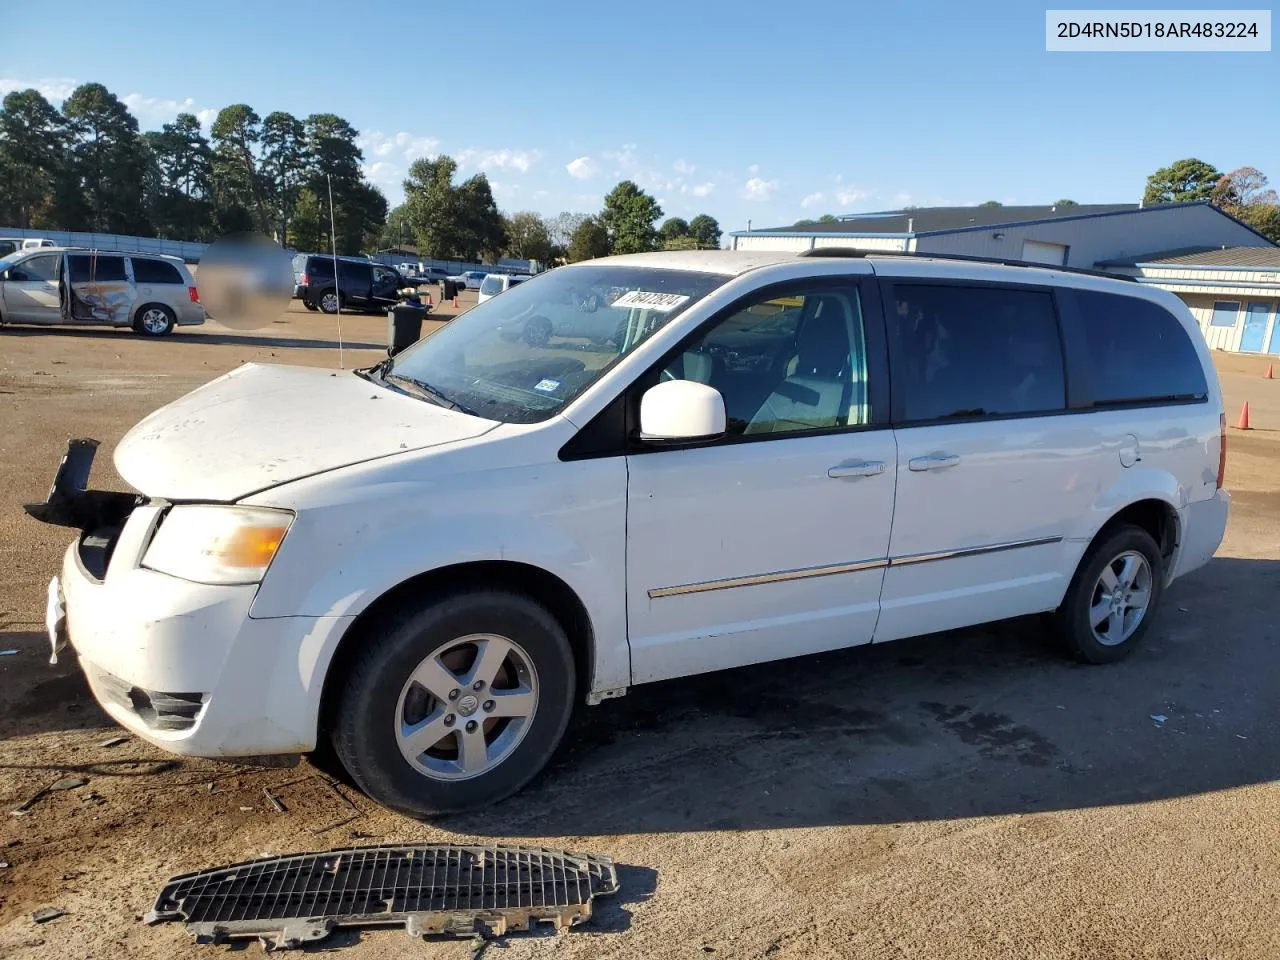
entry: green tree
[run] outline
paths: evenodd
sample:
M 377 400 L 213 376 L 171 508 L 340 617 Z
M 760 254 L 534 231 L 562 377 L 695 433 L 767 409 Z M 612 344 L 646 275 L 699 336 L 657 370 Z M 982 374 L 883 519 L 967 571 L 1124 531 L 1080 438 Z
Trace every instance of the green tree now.
M 833 215 L 829 214 L 822 214 L 818 219 L 818 223 L 832 223 L 837 222 L 837 218 Z
M 531 211 L 523 211 L 506 218 L 505 226 L 508 240 L 507 247 L 507 255 L 521 259 L 536 260 L 545 264 L 551 259 L 552 243 L 546 223 L 539 215 Z
M 249 212 L 253 228 L 266 233 L 267 221 L 262 180 L 259 170 L 259 153 L 262 137 L 261 120 L 256 112 L 246 104 L 236 104 L 221 110 L 210 129 L 214 146 L 213 174 L 221 220 L 241 221 L 240 215 L 231 213 L 231 208 L 240 207 Z
M 1222 174 L 1210 164 L 1195 158 L 1188 158 L 1177 161 L 1168 167 L 1158 169 L 1148 178 L 1143 197 L 1143 205 L 1209 200 Z
M 62 155 L 62 142 L 65 132 L 62 118 L 51 104 L 35 89 L 12 92 L 5 96 L 0 114 L 0 221 L 26 229 L 35 225 L 38 219 L 51 213 L 55 191 L 66 177 Z
M 332 191 L 339 253 L 356 254 L 363 248 L 376 246 L 386 220 L 388 205 L 382 193 L 363 179 L 361 168 L 363 156 L 357 143 L 358 133 L 344 118 L 328 113 L 311 115 L 304 121 L 307 155 L 309 160 L 307 184 L 327 208 L 329 189 Z
M 658 229 L 658 236 L 664 242 L 690 236 L 690 223 L 682 218 L 678 217 L 671 217 L 664 221 Z
M 450 156 L 441 155 L 433 159 L 419 159 L 412 164 L 405 184 L 406 204 L 421 249 L 427 256 L 435 258 L 477 260 L 481 254 L 497 255 L 507 244 L 506 231 L 486 176 L 479 174 L 456 186 L 451 182 L 458 166 Z
M 173 123 L 163 125 L 161 131 L 152 131 L 143 135 L 148 152 L 149 168 L 147 203 L 149 214 L 159 236 L 183 240 L 206 241 L 213 239 L 212 151 L 201 131 L 199 122 L 193 114 L 181 113 Z
M 302 187 L 298 192 L 294 206 L 290 232 L 293 248 L 301 252 L 322 252 L 323 237 L 328 234 L 327 221 L 322 225 L 323 214 L 319 198 L 310 188 Z
M 706 214 L 699 214 L 692 219 L 689 224 L 689 233 L 697 240 L 699 247 L 719 249 L 721 243 L 722 231 L 716 219 Z
M 1004 206 L 998 201 L 990 200 L 979 204 L 979 208 L 997 208 Z
M 1252 205 L 1244 210 L 1240 218 L 1249 225 L 1275 243 L 1280 243 L 1280 205 L 1259 203 Z
M 306 129 L 302 122 L 287 112 L 276 111 L 266 117 L 262 125 L 262 155 L 260 168 L 278 232 L 279 243 L 289 243 L 289 226 L 303 180 L 309 169 L 308 143 Z
M 793 226 L 798 227 L 812 226 L 819 222 L 816 220 L 807 218 L 796 221 Z
M 1225 174 L 1215 186 L 1211 199 L 1214 204 L 1226 212 L 1249 225 L 1273 241 L 1280 241 L 1280 198 L 1275 190 L 1268 187 L 1268 178 L 1260 171 L 1252 167 L 1242 167 Z
M 567 258 L 571 263 L 610 255 L 610 238 L 607 230 L 600 220 L 593 217 L 586 217 L 575 229 L 568 245 Z
M 643 252 L 656 249 L 658 237 L 653 225 L 662 215 L 662 209 L 654 198 L 639 188 L 632 180 L 621 181 L 605 198 L 604 207 L 599 219 L 609 234 L 612 251 L 617 254 Z
M 1076 201 L 1069 199 L 1059 199 L 1054 202 L 1053 206 L 1058 207 L 1074 207 L 1078 206 Z
M 147 174 L 147 158 L 136 120 L 121 101 L 101 84 L 89 83 L 76 88 L 63 104 L 75 180 L 83 202 L 83 226 L 92 231 L 144 235 L 151 235 L 153 231 L 143 211 L 144 182 Z

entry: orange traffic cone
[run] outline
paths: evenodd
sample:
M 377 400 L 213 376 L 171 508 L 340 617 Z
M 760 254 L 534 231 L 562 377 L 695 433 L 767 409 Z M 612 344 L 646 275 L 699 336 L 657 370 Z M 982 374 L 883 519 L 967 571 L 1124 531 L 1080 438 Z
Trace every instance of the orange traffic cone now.
M 1249 421 L 1249 404 L 1247 401 L 1243 404 L 1239 419 L 1236 425 L 1237 429 L 1246 430 L 1251 429 Z
M 453 308 L 457 309 L 459 306 L 459 300 L 456 292 L 452 302 Z
M 433 306 L 432 295 L 428 292 L 426 295 L 426 306 L 429 308 Z
M 1264 379 L 1274 379 L 1274 364 L 1270 362 L 1264 375 Z

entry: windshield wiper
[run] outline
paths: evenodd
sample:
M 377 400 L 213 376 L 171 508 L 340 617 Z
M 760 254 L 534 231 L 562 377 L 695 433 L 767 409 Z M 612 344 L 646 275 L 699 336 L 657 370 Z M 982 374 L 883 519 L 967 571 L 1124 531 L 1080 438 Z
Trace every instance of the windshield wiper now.
M 468 408 L 447 397 L 439 391 L 423 382 L 400 374 L 393 373 L 383 378 L 388 382 L 396 384 L 408 392 L 415 393 L 424 398 L 443 407 L 473 416 L 479 416 L 475 411 Z
M 382 379 L 387 370 L 391 367 L 392 357 L 388 357 L 367 368 L 356 368 L 352 371 L 357 375 L 368 380 L 377 380 Z

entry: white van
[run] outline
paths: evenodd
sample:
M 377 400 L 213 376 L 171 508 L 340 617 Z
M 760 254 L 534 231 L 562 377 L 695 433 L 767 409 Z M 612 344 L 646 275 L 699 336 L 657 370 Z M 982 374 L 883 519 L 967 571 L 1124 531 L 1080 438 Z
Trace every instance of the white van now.
M 520 284 L 531 277 L 526 274 L 488 274 L 483 279 L 479 289 L 477 302 L 481 303 L 508 290 L 511 286 Z
M 98 700 L 120 724 L 165 750 L 210 758 L 302 753 L 329 741 L 357 784 L 380 802 L 412 815 L 478 807 L 517 791 L 552 757 L 574 706 L 624 694 L 631 685 L 1042 613 L 1071 655 L 1090 664 L 1120 660 L 1141 641 L 1170 582 L 1209 561 L 1227 525 L 1224 404 L 1209 352 L 1186 306 L 1152 286 L 1058 269 L 819 250 L 807 255 L 700 250 L 620 256 L 559 268 L 479 305 L 393 358 L 357 372 L 247 363 L 145 418 L 117 444 L 114 465 L 138 495 L 82 490 L 95 443 L 73 442 L 47 503 L 27 508 L 40 519 L 83 529 L 50 586 L 48 624 L 55 651 L 69 638 Z M 498 332 L 515 316 L 544 317 L 550 336 L 506 339 Z M 594 324 L 604 347 L 564 342 L 555 330 Z

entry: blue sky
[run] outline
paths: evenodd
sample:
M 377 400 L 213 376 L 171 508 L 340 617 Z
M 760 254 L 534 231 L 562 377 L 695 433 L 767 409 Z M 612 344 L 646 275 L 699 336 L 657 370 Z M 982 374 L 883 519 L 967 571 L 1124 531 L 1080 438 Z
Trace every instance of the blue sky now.
M 59 2 L 55 32 L 45 16 L 7 16 L 0 40 L 0 92 L 35 85 L 56 101 L 79 82 L 99 81 L 128 102 L 144 128 L 156 128 L 183 108 L 207 117 L 229 103 L 246 102 L 262 113 L 337 112 L 360 130 L 368 175 L 397 203 L 406 167 L 417 156 L 445 152 L 460 160 L 465 174 L 485 170 L 503 210 L 594 211 L 615 182 L 630 177 L 655 194 L 669 216 L 710 212 L 726 230 L 788 224 L 803 216 L 996 199 L 1006 203 L 1137 201 L 1148 173 L 1179 158 L 1195 155 L 1225 170 L 1252 164 L 1280 183 L 1280 53 L 1046 53 L 1043 6 L 1027 3 L 860 3 L 819 0 L 767 4 L 738 0 L 646 0 L 644 4 L 491 2 L 483 4 L 224 1 L 199 5 Z M 331 38 L 344 46 L 336 56 L 326 53 Z

